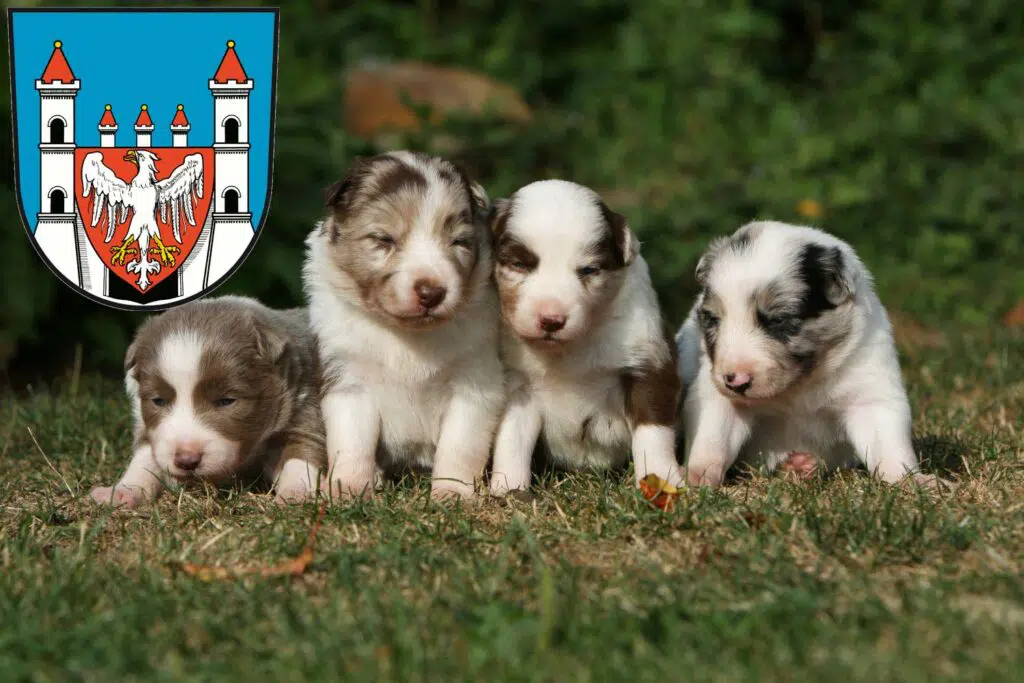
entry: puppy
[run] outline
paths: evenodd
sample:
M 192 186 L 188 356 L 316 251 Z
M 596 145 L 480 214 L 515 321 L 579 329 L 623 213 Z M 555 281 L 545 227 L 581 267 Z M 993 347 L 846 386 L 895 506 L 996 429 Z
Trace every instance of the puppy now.
M 486 224 L 489 201 L 483 188 L 446 160 L 405 150 L 354 161 L 344 178 L 326 191 L 327 215 L 308 236 L 304 280 L 322 367 L 322 411 L 325 419 L 330 491 L 335 495 L 370 495 L 383 476 L 404 469 L 432 470 L 432 496 L 445 498 L 472 496 L 484 470 L 504 399 L 502 371 L 497 349 L 499 319 L 496 293 L 490 278 L 492 259 Z
M 682 382 L 688 388 L 683 409 L 687 438 L 688 483 L 718 487 L 734 461 L 757 462 L 772 470 L 792 456 L 808 466 L 808 453 L 832 468 L 858 461 L 885 482 L 912 481 L 929 485 L 935 479 L 921 474 L 911 440 L 911 415 L 888 317 L 874 290 L 871 275 L 848 244 L 820 230 L 768 221 L 748 223 L 730 236 L 716 239 L 699 261 L 695 274 L 702 291 L 677 337 Z
M 626 465 L 631 449 L 637 482 L 652 472 L 676 485 L 682 480 L 675 454 L 675 419 L 680 391 L 674 344 L 662 318 L 646 264 L 624 216 L 612 211 L 593 190 L 567 181 L 549 180 L 529 184 L 495 205 L 491 226 L 496 245 L 495 275 L 503 316 L 502 355 L 507 371 L 507 407 L 496 438 L 490 489 L 494 496 L 529 487 L 534 452 L 565 469 L 604 469 Z
M 296 501 L 316 492 L 317 472 L 325 463 L 322 425 L 316 400 L 316 354 L 304 309 L 274 311 L 247 297 L 225 296 L 188 303 L 147 320 L 139 329 L 125 356 L 125 383 L 134 418 L 134 452 L 122 479 L 113 487 L 95 487 L 90 494 L 96 502 L 132 507 L 157 497 L 165 485 L 201 481 L 219 485 L 262 478 L 273 483 L 279 501 Z

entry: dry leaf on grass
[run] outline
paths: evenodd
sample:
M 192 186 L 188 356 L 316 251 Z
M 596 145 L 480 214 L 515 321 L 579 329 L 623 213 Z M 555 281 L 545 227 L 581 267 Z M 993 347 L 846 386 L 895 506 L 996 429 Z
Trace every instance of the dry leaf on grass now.
M 204 565 L 186 562 L 182 563 L 173 563 L 172 567 L 204 581 L 227 579 L 250 575 L 256 575 L 261 577 L 288 576 L 299 576 L 305 573 L 312 561 L 315 541 L 326 510 L 326 501 L 322 501 L 318 514 L 312 526 L 305 546 L 298 556 L 270 567 L 252 566 L 226 566 Z
M 655 474 L 649 474 L 640 481 L 639 485 L 643 497 L 655 507 L 664 511 L 671 511 L 680 492 L 678 488 L 661 478 Z

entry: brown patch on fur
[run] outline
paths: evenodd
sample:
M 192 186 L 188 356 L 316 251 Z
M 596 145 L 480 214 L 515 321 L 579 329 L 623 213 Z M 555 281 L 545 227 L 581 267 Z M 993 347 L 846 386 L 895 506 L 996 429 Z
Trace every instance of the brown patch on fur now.
M 315 402 L 317 365 L 310 333 L 302 310 L 275 311 L 269 316 L 262 311 L 244 304 L 211 299 L 182 306 L 150 319 L 140 328 L 126 356 L 126 371 L 133 373 L 138 382 L 143 424 L 136 441 L 145 442 L 147 432 L 155 428 L 179 398 L 160 373 L 160 346 L 173 334 L 183 332 L 193 333 L 202 345 L 198 382 L 191 397 L 193 409 L 199 420 L 225 437 L 242 445 L 239 450 L 242 461 L 235 464 L 240 474 L 250 466 L 244 459 L 260 456 L 252 450 L 262 440 L 289 427 L 303 405 Z M 326 455 L 313 449 L 306 451 L 311 462 L 319 466 Z M 318 415 L 315 422 L 303 427 L 315 435 L 323 432 Z M 154 397 L 167 402 L 160 407 L 153 402 Z M 303 389 L 307 395 L 301 402 L 298 396 Z M 226 398 L 235 400 L 229 404 L 221 403 Z
M 435 215 L 429 216 L 431 234 L 439 240 L 451 264 L 465 283 L 472 278 L 487 242 L 482 225 L 487 207 L 487 198 L 484 190 L 448 161 L 420 153 L 394 152 L 374 157 L 346 175 L 355 179 L 345 182 L 345 192 L 329 207 L 331 211 L 325 222 L 330 228 L 332 246 L 330 257 L 335 267 L 349 276 L 362 303 L 369 309 L 384 313 L 393 303 L 394 296 L 387 284 L 399 269 L 405 244 L 424 208 L 423 198 L 430 185 L 444 184 L 448 200 Z
M 668 362 L 657 365 L 652 364 L 636 371 L 627 371 L 622 378 L 626 403 L 626 414 L 633 428 L 645 424 L 673 426 L 677 415 L 682 389 L 678 373 L 678 355 L 670 329 L 663 323 L 662 341 L 668 346 L 670 357 Z
M 630 235 L 627 221 L 624 216 L 610 209 L 602 200 L 598 204 L 604 223 L 602 230 L 603 235 L 596 247 L 598 262 L 604 270 L 612 270 L 624 268 L 631 262 L 630 247 Z
M 514 273 L 530 272 L 539 264 L 539 257 L 530 249 L 510 235 L 503 235 L 499 240 L 497 252 L 495 272 L 501 309 L 505 317 L 510 320 L 514 317 L 519 297 L 518 288 L 521 281 L 515 278 Z

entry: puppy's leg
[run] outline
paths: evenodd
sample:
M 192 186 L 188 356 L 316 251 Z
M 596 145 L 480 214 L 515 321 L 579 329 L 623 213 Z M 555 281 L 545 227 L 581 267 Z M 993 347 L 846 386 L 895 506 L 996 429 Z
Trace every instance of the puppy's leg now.
M 321 404 L 324 422 L 327 451 L 327 476 L 324 485 L 331 496 L 351 495 L 371 497 L 375 487 L 377 470 L 376 461 L 376 452 L 381 430 L 381 420 L 379 412 L 371 397 L 360 391 L 349 390 L 330 392 L 324 397 Z
M 486 373 L 486 378 L 477 385 L 456 387 L 443 421 L 434 460 L 432 478 L 432 498 L 470 497 L 475 494 L 475 484 L 482 476 L 488 460 L 504 404 L 504 398 L 500 367 L 495 367 L 494 373 Z M 481 390 L 481 385 L 489 389 Z
M 844 420 L 847 434 L 858 458 L 874 476 L 888 483 L 900 483 L 908 480 L 926 486 L 933 486 L 936 478 L 920 473 L 918 458 L 913 449 L 910 410 L 905 403 L 893 401 L 881 401 L 853 406 L 845 411 Z
M 702 396 L 694 396 L 688 399 L 686 412 L 687 428 L 692 434 L 687 440 L 687 457 L 686 468 L 687 480 L 690 485 L 717 488 L 722 484 L 729 467 L 735 462 L 744 443 L 750 435 L 750 425 L 724 397 L 720 397 L 712 388 Z
M 315 496 L 321 468 L 326 464 L 326 451 L 319 406 L 312 402 L 303 402 L 292 419 L 292 428 L 286 433 L 279 460 L 276 464 L 276 471 L 271 473 L 276 501 L 282 503 L 298 503 Z
M 119 507 L 131 508 L 155 499 L 159 494 L 163 485 L 158 477 L 161 471 L 153 457 L 152 448 L 148 443 L 137 444 L 124 475 L 113 487 L 94 487 L 89 495 L 97 504 L 109 504 Z
M 675 422 L 681 387 L 674 356 L 670 361 L 646 368 L 642 372 L 625 378 L 625 408 L 632 430 L 632 450 L 636 484 L 652 473 L 676 487 L 683 484 L 682 473 L 676 458 L 676 437 Z
M 542 418 L 539 410 L 526 392 L 518 392 L 509 402 L 498 430 L 495 442 L 493 466 L 490 481 L 490 493 L 495 496 L 503 496 L 514 490 L 527 490 L 530 484 L 532 456 L 542 428 Z

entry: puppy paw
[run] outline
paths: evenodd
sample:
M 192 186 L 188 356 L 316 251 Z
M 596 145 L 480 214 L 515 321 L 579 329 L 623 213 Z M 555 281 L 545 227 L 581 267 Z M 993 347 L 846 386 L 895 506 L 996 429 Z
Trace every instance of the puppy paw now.
M 474 498 L 475 494 L 474 486 L 463 482 L 449 479 L 436 479 L 432 482 L 431 493 L 431 498 L 436 501 L 443 502 L 452 502 L 457 500 L 461 500 L 465 501 Z
M 372 499 L 375 492 L 375 481 L 373 477 L 349 477 L 344 479 L 336 478 L 325 481 L 321 488 L 324 494 L 328 496 L 333 500 L 358 499 Z
M 900 483 L 905 487 L 915 489 L 922 489 L 930 491 L 939 491 L 953 488 L 952 482 L 943 479 L 935 475 L 930 474 L 917 473 L 909 477 L 907 477 Z
M 132 508 L 137 507 L 145 501 L 146 497 L 143 491 L 137 488 L 120 486 L 114 486 L 112 487 L 96 487 L 91 490 L 90 497 L 94 502 L 100 505 L 110 505 L 116 508 Z
M 304 485 L 283 486 L 275 490 L 274 502 L 283 505 L 289 505 L 302 503 L 315 498 L 315 491 Z
M 724 467 L 717 465 L 691 465 L 685 469 L 686 475 L 686 481 L 689 486 L 696 487 L 705 487 L 715 489 L 721 487 L 724 481 L 725 472 Z
M 805 452 L 789 452 L 787 456 L 778 466 L 779 471 L 784 474 L 789 474 L 800 480 L 809 480 L 814 476 L 818 468 L 819 462 L 816 456 L 811 453 Z

